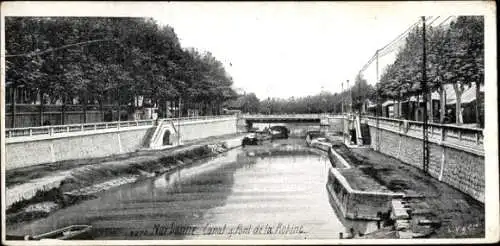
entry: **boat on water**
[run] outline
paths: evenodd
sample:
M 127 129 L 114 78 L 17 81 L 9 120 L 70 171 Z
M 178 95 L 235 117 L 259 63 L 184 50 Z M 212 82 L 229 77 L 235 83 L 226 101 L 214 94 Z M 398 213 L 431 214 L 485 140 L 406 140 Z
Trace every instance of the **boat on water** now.
M 8 240 L 64 240 L 79 239 L 83 239 L 89 233 L 93 226 L 87 225 L 72 225 L 70 226 L 58 229 L 45 233 L 32 236 L 30 235 L 23 236 L 7 235 L 6 238 Z

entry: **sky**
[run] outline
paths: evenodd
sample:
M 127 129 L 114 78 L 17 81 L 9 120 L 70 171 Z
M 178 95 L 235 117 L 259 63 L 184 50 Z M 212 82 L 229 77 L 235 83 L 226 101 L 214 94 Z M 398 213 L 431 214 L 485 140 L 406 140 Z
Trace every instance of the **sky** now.
M 228 73 L 232 76 L 235 88 L 239 88 L 248 93 L 253 92 L 260 98 L 274 97 L 287 98 L 292 96 L 297 97 L 317 94 L 323 90 L 333 93 L 341 91 L 342 84 L 349 80 L 351 85 L 359 71 L 378 49 L 390 42 L 414 23 L 419 21 L 421 15 L 432 16 L 447 16 L 455 14 L 487 14 L 494 16 L 495 10 L 494 4 L 475 2 L 310 2 L 149 2 L 123 2 L 104 1 L 91 3 L 83 2 L 14 2 L 2 4 L 3 10 L 2 15 L 63 16 L 119 16 L 152 17 L 161 24 L 173 27 L 179 38 L 183 47 L 193 47 L 203 51 L 209 51 L 223 63 Z M 363 74 L 370 84 L 376 84 L 375 62 Z M 379 58 L 379 68 L 380 74 L 388 63 L 392 63 L 395 53 Z M 494 17 L 489 21 L 494 24 Z
M 297 97 L 317 94 L 323 90 L 333 93 L 341 91 L 341 83 L 350 80 L 351 84 L 359 70 L 373 55 L 375 51 L 391 41 L 408 28 L 412 24 L 419 20 L 419 16 L 407 8 L 390 14 L 381 15 L 374 11 L 372 6 L 355 6 L 339 3 L 263 3 L 217 4 L 207 6 L 201 3 L 177 4 L 168 5 L 152 17 L 160 23 L 172 26 L 177 34 L 183 47 L 193 47 L 210 52 L 224 64 L 227 71 L 233 78 L 235 87 L 243 89 L 247 93 L 254 92 L 261 99 L 271 97 L 287 98 L 292 96 Z

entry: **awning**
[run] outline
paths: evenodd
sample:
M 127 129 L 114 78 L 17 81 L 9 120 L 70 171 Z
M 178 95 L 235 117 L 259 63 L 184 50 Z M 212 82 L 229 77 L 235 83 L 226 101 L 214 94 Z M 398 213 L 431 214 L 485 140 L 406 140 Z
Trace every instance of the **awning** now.
M 474 82 L 470 87 L 466 88 L 463 93 L 461 98 L 462 103 L 468 103 L 472 102 L 476 99 L 475 97 L 475 93 L 476 87 Z M 455 104 L 456 102 L 456 95 L 452 84 L 447 84 L 443 87 L 445 88 L 446 100 L 446 104 Z M 434 91 L 431 95 L 432 95 L 432 100 L 440 100 L 440 96 L 438 91 Z M 409 101 L 413 102 L 417 102 L 417 97 L 415 96 L 411 96 L 413 97 L 410 97 Z M 479 91 L 484 93 L 484 85 L 481 85 L 480 89 L 481 90 Z M 422 102 L 422 97 L 420 97 L 420 102 Z
M 470 87 L 465 89 L 463 93 L 462 92 L 461 103 L 467 104 L 465 103 L 470 103 L 476 100 L 476 86 L 474 82 Z M 456 102 L 456 95 L 452 85 L 448 85 L 450 89 L 447 88 L 446 93 L 446 104 L 455 104 Z M 479 91 L 484 93 L 484 85 L 481 85 L 480 89 L 481 90 Z
M 388 105 L 393 105 L 394 103 L 394 101 L 393 100 L 389 100 L 387 101 L 386 101 L 383 103 L 382 104 L 383 107 L 390 106 Z

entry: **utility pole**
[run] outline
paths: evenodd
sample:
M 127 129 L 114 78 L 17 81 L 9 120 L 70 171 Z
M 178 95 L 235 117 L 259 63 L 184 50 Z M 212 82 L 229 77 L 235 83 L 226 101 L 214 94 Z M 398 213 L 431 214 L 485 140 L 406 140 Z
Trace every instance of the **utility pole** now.
M 117 99 L 118 115 L 118 129 L 120 128 L 121 112 L 120 100 L 121 96 L 120 91 L 120 86 L 121 85 L 117 84 Z
M 341 89 L 342 87 L 341 92 L 341 97 L 342 95 L 341 104 L 341 113 L 343 116 L 344 112 L 344 98 L 343 91 L 344 93 L 343 81 L 341 84 Z
M 352 113 L 352 99 L 351 88 L 349 86 L 349 80 L 347 80 L 347 87 L 349 91 L 349 105 L 348 103 L 349 107 L 349 113 Z
M 379 109 L 379 85 L 379 58 L 379 50 L 377 50 L 375 56 L 376 54 L 376 108 L 375 112 L 376 118 L 376 129 L 377 133 L 376 136 L 375 149 L 378 151 L 380 151 L 380 131 L 379 116 L 380 118 Z
M 181 97 L 179 97 L 178 106 L 178 127 L 177 131 L 178 135 L 178 143 L 180 146 L 181 140 L 181 135 L 180 126 L 181 110 Z
M 12 89 L 12 93 L 11 100 L 12 98 L 11 107 L 11 112 L 12 110 L 11 116 L 12 114 L 11 121 L 11 128 L 15 128 L 16 126 L 16 102 L 17 86 L 14 84 L 13 83 Z
M 423 25 L 422 30 L 423 43 L 422 58 L 422 78 L 423 100 L 424 107 L 423 118 L 423 171 L 428 174 L 429 156 L 429 149 L 428 134 L 428 130 L 427 99 L 428 93 L 426 73 L 426 35 L 425 16 L 421 16 Z

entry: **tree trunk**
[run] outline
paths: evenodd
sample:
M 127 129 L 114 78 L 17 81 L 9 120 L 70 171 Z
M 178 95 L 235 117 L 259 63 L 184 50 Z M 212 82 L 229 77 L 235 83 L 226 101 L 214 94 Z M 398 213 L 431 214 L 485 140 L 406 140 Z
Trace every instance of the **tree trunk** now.
M 402 109 L 401 96 L 399 96 L 397 100 L 397 118 L 400 119 L 402 114 L 402 111 L 401 113 Z
M 65 104 L 66 104 L 65 99 L 66 99 L 64 95 L 62 98 L 61 114 L 61 125 L 65 125 L 65 119 L 66 115 Z
M 83 107 L 83 123 L 87 123 L 87 95 L 86 93 L 88 92 L 84 92 L 83 101 L 82 103 Z
M 476 124 L 478 124 L 481 128 L 482 124 L 482 123 L 480 115 L 480 102 L 481 104 L 480 95 L 480 83 L 478 82 L 476 82 L 476 95 L 475 108 L 475 112 Z
M 179 109 L 180 117 L 184 116 L 183 115 L 182 104 L 182 100 L 183 99 L 179 98 Z
M 121 114 L 120 110 L 121 112 L 120 107 L 120 103 L 118 98 L 117 103 L 117 121 L 120 121 L 120 112 Z
M 446 107 L 446 92 L 443 84 L 442 86 L 441 84 L 440 89 L 440 123 L 442 124 L 444 123 Z
M 416 97 L 417 101 L 416 102 L 416 106 L 414 108 L 414 120 L 417 121 L 418 119 L 418 113 L 420 106 L 420 97 L 418 94 Z
M 426 95 L 428 99 L 428 101 L 427 99 L 428 104 L 427 106 L 429 110 L 428 111 L 428 117 L 427 117 L 429 121 L 429 122 L 433 123 L 433 106 L 432 95 L 432 91 L 428 91 L 430 92 Z
M 12 100 L 11 105 L 12 109 L 11 118 L 11 128 L 15 128 L 16 126 L 16 93 L 17 89 L 18 88 L 14 87 L 12 89 Z
M 463 123 L 461 107 L 461 98 L 463 90 L 455 83 L 453 86 L 456 96 L 456 113 L 455 111 L 456 119 L 456 123 L 457 125 L 461 125 Z
M 103 106 L 102 98 L 100 101 L 99 99 L 99 108 L 101 116 L 101 120 L 99 121 L 104 121 L 104 117 Z
M 168 118 L 168 100 L 165 100 L 165 115 L 164 113 L 163 118 Z
M 43 99 L 43 93 L 44 95 L 43 91 L 40 90 L 40 103 L 39 112 L 40 126 L 43 126 L 43 108 L 44 104 Z

